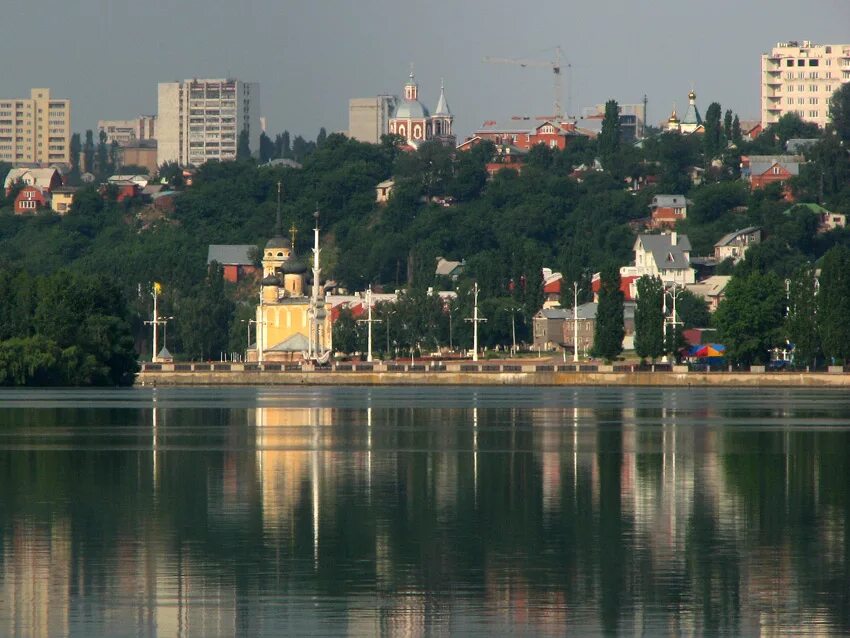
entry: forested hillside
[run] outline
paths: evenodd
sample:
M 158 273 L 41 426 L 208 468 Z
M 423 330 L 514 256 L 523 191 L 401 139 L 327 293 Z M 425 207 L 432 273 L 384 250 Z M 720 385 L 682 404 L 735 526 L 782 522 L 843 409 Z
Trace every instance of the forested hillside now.
M 307 253 L 312 241 L 313 211 L 320 210 L 324 272 L 349 290 L 363 290 L 369 283 L 389 289 L 451 284 L 434 280 L 435 257 L 466 260 L 466 278 L 479 281 L 483 300 L 520 309 L 519 338 L 528 338 L 529 319 L 541 302 L 540 267 L 563 271 L 566 282 L 580 281 L 586 298 L 590 274 L 608 266 L 621 266 L 630 262 L 634 222 L 649 215 L 648 203 L 655 193 L 685 193 L 693 202 L 688 217 L 676 229 L 691 236 L 695 255 L 707 254 L 723 233 L 754 224 L 764 229 L 765 239 L 734 272 L 771 272 L 786 279 L 804 263 L 817 261 L 832 245 L 850 245 L 848 230 L 818 233 L 815 218 L 802 208 L 786 214 L 789 205 L 777 187 L 751 193 L 738 174 L 741 154 L 783 152 L 787 139 L 817 135 L 821 140 L 805 152 L 811 161 L 791 184 L 798 201 L 820 202 L 829 209 L 850 212 L 850 107 L 850 89 L 837 93 L 840 111 L 834 126 L 823 133 L 789 115 L 752 142 L 744 141 L 734 127 L 720 122 L 720 105 L 708 107 L 706 135 L 659 134 L 636 146 L 621 143 L 610 122 L 598 140 L 578 139 L 562 152 L 539 146 L 531 150 L 521 174 L 505 169 L 488 180 L 485 166 L 495 151 L 489 143 L 462 153 L 431 143 L 412 153 L 401 151 L 392 137 L 380 145 L 363 144 L 335 134 L 322 139 L 300 168 L 258 166 L 249 161 L 204 165 L 177 199 L 174 213 L 151 218 L 140 201 L 118 202 L 90 187 L 80 191 L 70 213 L 62 218 L 46 211 L 32 216 L 14 216 L 6 200 L 0 214 L 0 269 L 6 277 L 50 277 L 62 270 L 77 276 L 94 274 L 110 278 L 114 291 L 127 300 L 127 320 L 139 349 L 148 333 L 141 321 L 150 317 L 150 284 L 158 280 L 164 286 L 163 313 L 175 317 L 169 328 L 169 349 L 184 356 L 217 358 L 220 352 L 244 350 L 245 326 L 239 320 L 251 316 L 256 290 L 236 289 L 208 273 L 206 258 L 208 244 L 263 244 L 273 232 L 278 182 L 282 184 L 282 211 L 285 228 L 297 227 L 296 251 Z M 375 203 L 375 184 L 392 176 L 396 180 L 393 196 L 385 206 Z M 505 321 L 483 325 L 485 343 L 506 342 Z M 598 157 L 604 170 L 574 174 L 574 168 L 591 166 Z M 691 184 L 692 167 L 703 168 L 701 185 Z

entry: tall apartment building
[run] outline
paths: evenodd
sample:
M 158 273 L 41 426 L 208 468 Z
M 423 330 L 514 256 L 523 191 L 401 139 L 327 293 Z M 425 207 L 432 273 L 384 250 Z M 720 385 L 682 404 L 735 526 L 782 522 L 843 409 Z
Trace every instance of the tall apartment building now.
M 0 99 L 0 160 L 16 164 L 35 164 L 47 166 L 53 164 L 70 164 L 70 121 L 71 105 L 68 99 L 51 99 L 49 88 L 32 88 L 30 98 L 16 98 Z
M 387 134 L 389 130 L 389 120 L 396 108 L 398 100 L 395 96 L 387 95 L 365 98 L 354 98 L 349 100 L 349 123 L 348 136 L 359 141 L 375 144 L 379 143 L 381 136 Z
M 803 120 L 815 123 L 823 128 L 829 121 L 829 101 L 833 93 L 850 80 L 850 44 L 817 45 L 807 41 L 779 42 L 771 51 L 761 56 L 761 120 L 763 128 L 778 121 L 781 116 L 790 113 L 797 113 Z
M 105 132 L 107 136 L 107 144 L 111 144 L 114 141 L 123 146 L 128 144 L 146 140 L 151 140 L 156 139 L 156 115 L 140 115 L 139 117 L 127 120 L 98 120 L 98 137 L 101 131 Z
M 249 144 L 252 154 L 258 155 L 261 130 L 260 121 L 260 92 L 258 83 L 247 83 L 232 79 L 188 79 L 181 82 L 159 83 L 158 88 L 157 140 L 157 163 L 176 162 L 181 166 L 200 165 L 209 160 L 225 161 L 235 159 L 239 135 L 242 130 L 248 130 Z

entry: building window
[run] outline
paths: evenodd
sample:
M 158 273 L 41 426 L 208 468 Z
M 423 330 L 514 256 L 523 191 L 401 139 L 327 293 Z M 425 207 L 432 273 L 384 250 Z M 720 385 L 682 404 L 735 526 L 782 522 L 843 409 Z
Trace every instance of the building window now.
M 801 59 L 800 59 L 798 60 L 797 61 L 797 66 L 800 67 L 805 66 L 805 60 Z
M 816 67 L 819 65 L 819 61 L 816 59 L 810 59 L 809 62 L 809 66 L 812 67 Z
M 786 66 L 788 67 L 792 67 L 794 66 L 794 62 L 792 59 L 788 59 L 787 61 L 786 59 Z

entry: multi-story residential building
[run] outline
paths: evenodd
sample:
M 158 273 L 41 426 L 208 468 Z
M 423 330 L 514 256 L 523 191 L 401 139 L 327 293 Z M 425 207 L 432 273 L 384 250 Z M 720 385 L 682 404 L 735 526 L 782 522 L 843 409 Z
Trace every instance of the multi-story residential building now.
M 68 99 L 52 99 L 48 88 L 32 88 L 30 98 L 0 98 L 0 160 L 14 164 L 45 165 L 70 163 L 70 121 L 71 105 Z
M 144 140 L 156 140 L 156 115 L 141 115 L 137 118 L 126 120 L 98 120 L 98 136 L 102 130 L 107 136 L 107 144 L 112 144 L 113 140 L 122 146 Z
M 362 98 L 354 98 L 349 100 L 349 125 L 348 134 L 350 138 L 369 143 L 375 144 L 379 143 L 382 136 L 389 133 L 389 119 L 395 111 L 398 101 L 397 96 L 381 95 L 376 97 Z
M 223 161 L 236 159 L 238 139 L 243 130 L 247 131 L 250 150 L 254 156 L 258 154 L 261 131 L 260 120 L 260 84 L 244 82 L 234 79 L 188 79 L 181 82 L 159 83 L 158 90 L 157 138 L 158 147 L 157 163 L 176 162 L 181 166 L 200 165 L 210 160 Z
M 770 52 L 761 56 L 761 120 L 763 128 L 775 122 L 786 113 L 797 113 L 802 119 L 824 127 L 829 121 L 829 100 L 833 93 L 850 80 L 850 44 L 817 45 L 809 41 L 779 42 Z

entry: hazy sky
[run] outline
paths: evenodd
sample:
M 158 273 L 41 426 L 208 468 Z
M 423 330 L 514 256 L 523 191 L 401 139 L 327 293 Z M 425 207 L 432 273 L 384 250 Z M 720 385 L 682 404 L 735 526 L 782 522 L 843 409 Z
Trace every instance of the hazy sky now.
M 820 43 L 850 43 L 850 0 L 747 0 L 622 2 L 596 1 L 404 0 L 4 0 L 0 24 L 0 41 L 6 54 L 0 97 L 26 96 L 31 86 L 49 86 L 57 97 L 71 98 L 74 130 L 94 128 L 99 118 L 127 118 L 156 111 L 156 82 L 195 77 L 233 77 L 261 82 L 262 113 L 267 117 L 271 134 L 285 129 L 313 138 L 321 125 L 330 131 L 347 129 L 347 99 L 389 92 L 400 94 L 412 61 L 423 101 L 433 111 L 438 97 L 441 76 L 461 139 L 486 119 L 551 113 L 553 97 L 551 71 L 481 63 L 484 55 L 548 59 L 559 44 L 572 66 L 571 104 L 574 110 L 613 98 L 623 102 L 638 102 L 647 94 L 651 123 L 666 118 L 674 101 L 682 111 L 691 85 L 695 87 L 702 112 L 712 100 L 739 113 L 743 120 L 759 116 L 759 55 L 781 40 L 809 40 Z

